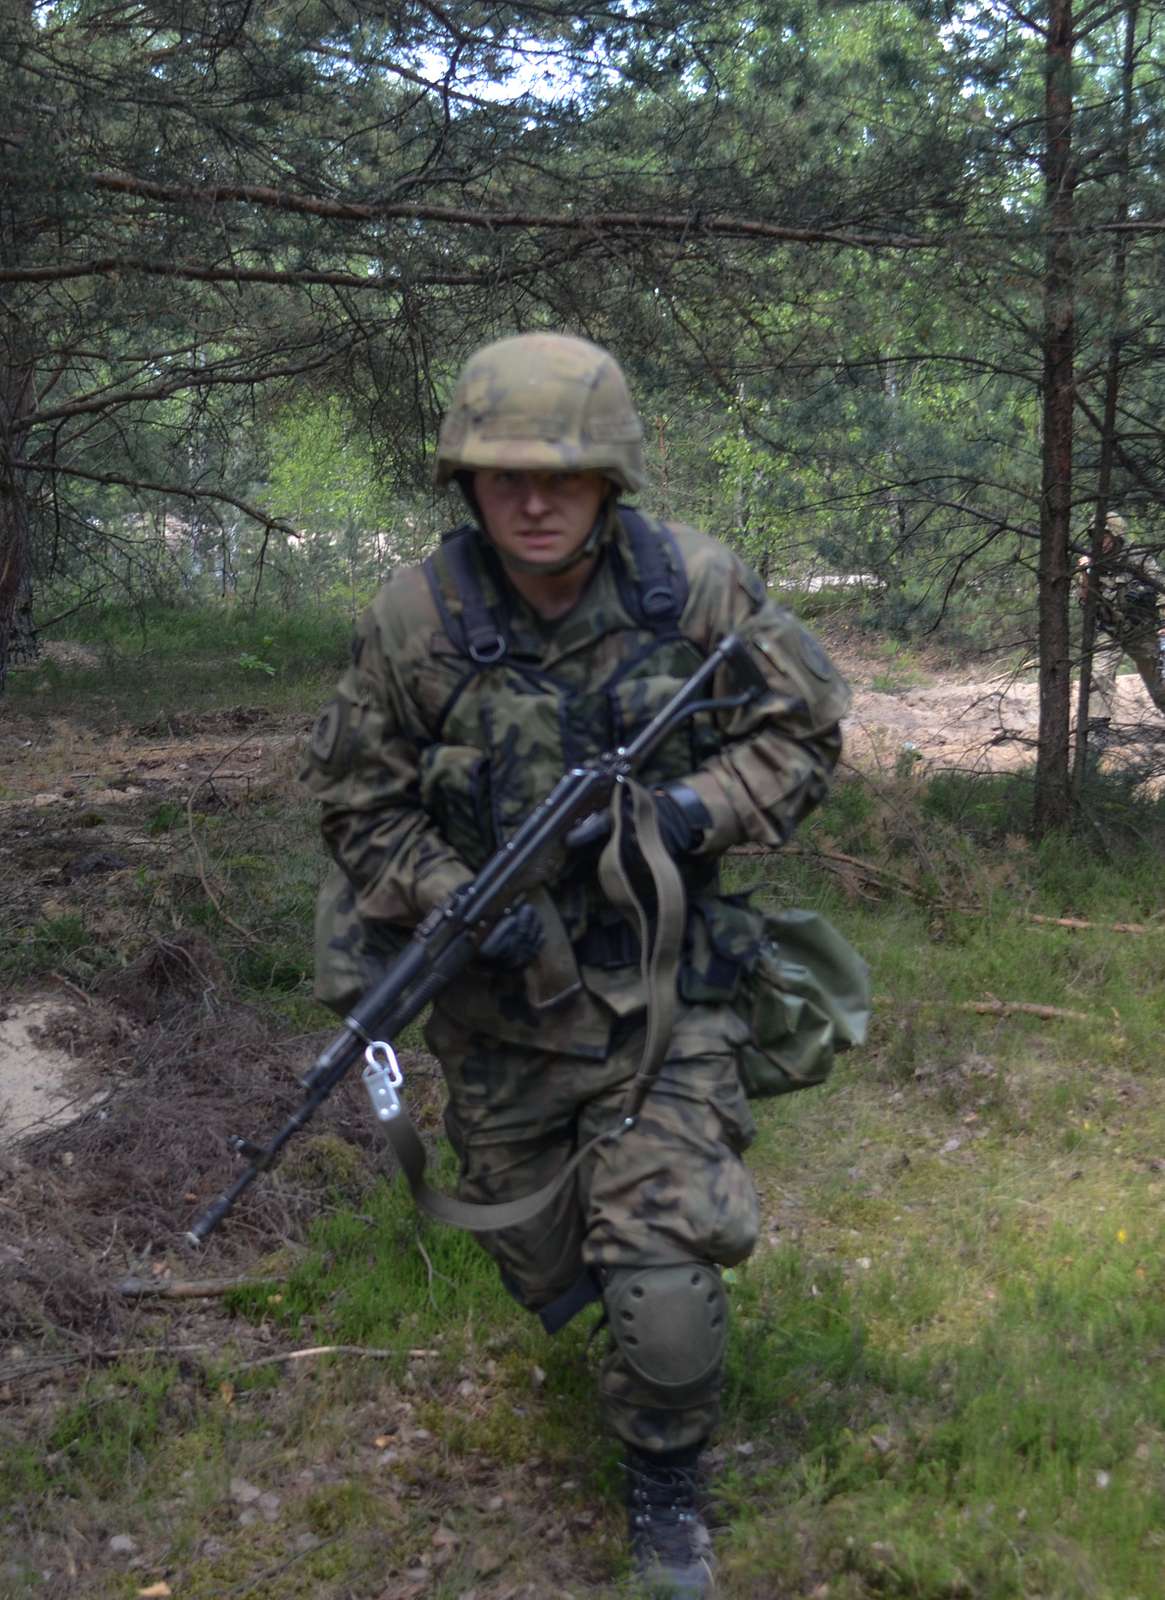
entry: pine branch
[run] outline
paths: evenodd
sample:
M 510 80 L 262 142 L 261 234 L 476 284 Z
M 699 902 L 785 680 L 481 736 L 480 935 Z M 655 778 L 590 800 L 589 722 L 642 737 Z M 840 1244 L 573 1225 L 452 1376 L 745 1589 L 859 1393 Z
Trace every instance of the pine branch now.
M 206 499 L 231 505 L 262 526 L 298 539 L 301 533 L 283 519 L 272 517 L 250 502 L 220 489 L 200 488 L 133 478 L 125 474 L 97 472 L 53 462 L 46 463 L 18 460 L 13 465 L 31 471 L 78 478 L 108 486 L 121 487 L 152 493 L 195 499 Z
M 714 214 L 633 212 L 579 213 L 498 212 L 409 202 L 354 202 L 293 193 L 266 186 L 245 184 L 194 186 L 172 185 L 116 173 L 97 173 L 89 180 L 99 190 L 127 194 L 168 204 L 191 204 L 208 208 L 240 202 L 286 213 L 357 222 L 428 221 L 488 230 L 538 229 L 593 233 L 653 234 L 686 237 L 694 233 L 798 243 L 821 243 L 867 249 L 937 248 L 943 241 L 939 237 L 876 231 L 865 233 L 826 228 L 798 228 L 764 220 Z

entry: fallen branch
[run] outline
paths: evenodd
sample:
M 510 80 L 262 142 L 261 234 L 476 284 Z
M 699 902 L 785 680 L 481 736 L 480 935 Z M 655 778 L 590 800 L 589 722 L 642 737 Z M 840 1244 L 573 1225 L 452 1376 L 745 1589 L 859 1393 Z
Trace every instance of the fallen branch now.
M 1072 917 L 1052 917 L 1030 913 L 1024 913 L 1026 920 L 1039 924 L 1052 925 L 1081 930 L 1099 929 L 1132 934 L 1143 934 L 1155 931 L 1165 931 L 1165 926 L 1155 929 L 1143 924 L 1123 923 L 1099 923 Z
M 1091 1014 L 1053 1006 L 1019 1002 L 1010 1002 L 992 999 L 985 1001 L 973 1001 L 958 1003 L 955 1009 L 989 1015 L 1006 1016 L 1017 1014 L 1034 1016 L 1046 1020 L 1071 1020 L 1087 1022 L 1094 1022 L 1100 1020 Z
M 953 1009 L 987 1015 L 1006 1016 L 1014 1014 L 1029 1015 L 1048 1020 L 1070 1020 L 1096 1023 L 1103 1020 L 1095 1015 L 1065 1008 L 1033 1003 L 1003 1001 L 992 996 L 984 1000 L 953 1003 Z M 927 1000 L 910 1002 L 905 1005 L 895 1002 L 891 996 L 875 994 L 872 1005 L 879 1011 L 888 1008 L 897 1012 L 904 1009 L 914 1011 L 930 1008 L 950 1008 L 952 1003 L 944 999 Z
M 909 879 L 896 871 L 843 852 L 806 844 L 790 844 L 782 846 L 770 846 L 762 844 L 747 844 L 731 847 L 727 854 L 735 856 L 797 855 L 856 870 L 874 882 L 887 882 L 896 886 L 912 897 L 921 898 L 920 891 Z
M 388 1359 L 399 1358 L 401 1352 L 397 1350 L 341 1344 L 307 1348 L 279 1353 L 240 1364 L 230 1369 L 236 1372 L 243 1372 L 270 1365 L 328 1355 L 339 1354 L 376 1359 Z
M 856 870 L 872 883 L 893 885 L 914 900 L 925 900 L 929 898 L 903 875 L 893 870 L 840 851 L 825 849 L 816 845 L 793 844 L 777 847 L 758 844 L 733 846 L 728 853 L 735 856 L 765 856 L 773 854 L 798 855 Z M 1133 923 L 1101 923 L 1073 917 L 1054 917 L 1020 911 L 1022 919 L 1037 924 L 1063 927 L 1075 930 L 1100 930 L 1139 935 L 1165 930 L 1165 924 L 1158 926 Z M 986 907 L 962 904 L 951 904 L 948 909 L 968 915 L 984 915 Z
M 129 1277 L 115 1286 L 117 1294 L 129 1298 L 146 1298 L 179 1299 L 220 1297 L 236 1289 L 267 1288 L 281 1279 L 229 1278 L 199 1280 L 149 1279 Z

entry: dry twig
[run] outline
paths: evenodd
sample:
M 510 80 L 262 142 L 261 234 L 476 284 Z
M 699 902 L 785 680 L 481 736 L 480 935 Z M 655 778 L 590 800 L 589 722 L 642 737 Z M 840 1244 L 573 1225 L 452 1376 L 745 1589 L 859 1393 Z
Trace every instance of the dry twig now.
M 209 1347 L 202 1344 L 165 1344 L 146 1347 L 114 1348 L 66 1353 L 48 1354 L 0 1367 L 0 1384 L 14 1384 L 46 1377 L 71 1367 L 121 1361 L 147 1355 L 161 1355 L 165 1356 L 207 1352 Z
M 334 1354 L 339 1354 L 376 1359 L 391 1359 L 399 1357 L 400 1350 L 339 1344 L 287 1351 L 239 1364 L 231 1369 L 238 1373 L 281 1363 Z

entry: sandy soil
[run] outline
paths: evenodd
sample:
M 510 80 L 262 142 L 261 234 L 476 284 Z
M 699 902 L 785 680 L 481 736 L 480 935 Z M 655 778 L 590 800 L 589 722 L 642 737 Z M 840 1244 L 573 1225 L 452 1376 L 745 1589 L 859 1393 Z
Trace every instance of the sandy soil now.
M 0 1146 L 76 1118 L 94 1103 L 93 1085 L 71 1055 L 38 1035 L 60 1008 L 60 1002 L 50 999 L 34 999 L 14 1003 L 0 1010 Z

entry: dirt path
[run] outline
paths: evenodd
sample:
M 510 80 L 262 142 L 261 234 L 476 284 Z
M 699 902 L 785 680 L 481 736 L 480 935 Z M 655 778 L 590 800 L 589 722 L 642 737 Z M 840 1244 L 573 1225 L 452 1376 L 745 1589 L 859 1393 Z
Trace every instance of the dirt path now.
M 860 768 L 872 762 L 892 765 L 903 748 L 915 749 L 921 759 L 933 767 L 999 771 L 1013 770 L 1034 760 L 1038 726 L 1038 691 L 1036 683 L 1018 683 L 1004 676 L 979 682 L 948 683 L 891 694 L 859 688 L 846 726 L 848 759 Z M 1118 679 L 1118 710 L 1113 722 L 1113 742 L 1130 751 L 1149 744 L 1155 731 L 1165 728 L 1139 676 L 1134 671 Z

